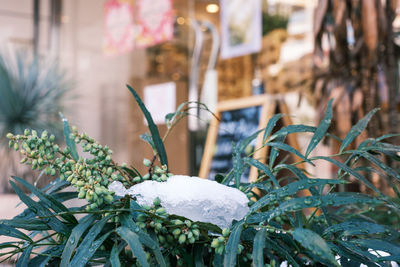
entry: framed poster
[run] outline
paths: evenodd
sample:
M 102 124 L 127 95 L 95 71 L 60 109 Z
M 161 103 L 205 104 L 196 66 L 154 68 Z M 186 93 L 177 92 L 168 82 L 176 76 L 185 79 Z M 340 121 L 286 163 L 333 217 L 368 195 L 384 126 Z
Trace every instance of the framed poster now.
M 221 58 L 224 59 L 241 56 L 253 53 L 260 52 L 262 41 L 262 17 L 261 0 L 220 0 L 221 10 Z
M 133 16 L 133 7 L 131 1 L 109 0 L 104 5 L 104 53 L 110 55 L 119 54 L 131 51 L 134 48 L 135 34 Z
M 136 45 L 139 47 L 147 47 L 169 40 L 173 39 L 173 26 L 174 22 L 173 17 L 172 0 L 137 0 L 136 5 L 137 14 L 138 32 L 136 38 Z
M 204 151 L 200 169 L 199 177 L 210 179 L 214 179 L 216 173 L 225 174 L 231 170 L 233 166 L 232 151 L 232 142 L 237 143 L 246 138 L 260 129 L 266 127 L 267 121 L 274 113 L 276 105 L 267 95 L 259 95 L 255 96 L 221 102 L 217 105 L 216 116 L 211 123 L 209 128 Z M 266 153 L 266 149 L 258 149 L 262 144 L 262 133 L 246 148 L 245 155 L 254 152 L 253 158 L 263 162 Z M 241 182 L 249 182 L 257 180 L 257 170 L 253 167 L 244 172 L 241 178 Z

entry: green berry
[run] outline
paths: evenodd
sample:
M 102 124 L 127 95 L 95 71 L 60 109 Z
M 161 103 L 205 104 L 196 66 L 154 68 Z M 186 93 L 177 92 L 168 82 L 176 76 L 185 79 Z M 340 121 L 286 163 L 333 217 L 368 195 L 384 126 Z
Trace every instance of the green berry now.
M 161 199 L 158 197 L 156 197 L 153 202 L 154 207 L 155 206 L 159 206 L 161 203 Z
M 9 139 L 13 138 L 14 135 L 11 133 L 7 133 L 6 137 Z
M 185 243 L 186 241 L 186 235 L 184 234 L 180 234 L 179 238 L 178 239 L 178 243 L 181 244 Z
M 151 161 L 145 158 L 143 161 L 143 165 L 147 167 L 150 167 L 151 163 Z

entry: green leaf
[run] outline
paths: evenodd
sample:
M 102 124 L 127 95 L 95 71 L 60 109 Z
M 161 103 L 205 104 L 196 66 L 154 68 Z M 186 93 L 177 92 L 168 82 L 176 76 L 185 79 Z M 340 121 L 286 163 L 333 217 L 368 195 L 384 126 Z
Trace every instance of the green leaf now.
M 24 267 L 28 266 L 28 264 L 33 247 L 33 245 L 29 245 L 29 246 L 23 249 L 23 252 L 17 262 L 16 267 Z
M 340 233 L 338 234 L 341 236 L 368 235 L 377 234 L 385 234 L 390 233 L 395 236 L 399 234 L 388 227 L 374 223 L 365 221 L 350 220 L 345 222 L 333 225 L 325 229 L 322 236 L 330 237 L 334 234 Z
M 253 246 L 253 250 L 252 254 L 253 262 L 254 267 L 264 267 L 264 255 L 263 251 L 265 246 L 265 237 L 266 233 L 264 228 L 263 228 L 258 231 L 254 239 Z
M 100 237 L 94 241 L 88 244 L 88 248 L 86 249 L 85 247 L 85 252 L 79 259 L 74 266 L 85 266 L 88 261 L 90 260 L 97 250 L 103 243 L 113 231 L 111 231 L 104 234 Z M 78 254 L 78 249 L 77 252 Z
M 233 226 L 231 233 L 228 240 L 226 244 L 225 250 L 224 263 L 224 267 L 232 267 L 236 265 L 236 259 L 237 251 L 240 240 L 241 233 L 243 228 L 243 223 L 245 222 L 241 221 L 243 222 L 239 222 Z
M 395 178 L 399 181 L 400 181 L 400 174 L 395 170 L 391 168 L 385 164 L 379 159 L 371 154 L 367 152 L 355 152 L 358 154 L 371 162 L 380 168 L 389 175 Z
M 289 125 L 285 127 L 282 128 L 271 136 L 268 141 L 270 142 L 274 140 L 278 137 L 282 137 L 281 136 L 285 137 L 289 134 L 296 133 L 300 133 L 309 132 L 313 133 L 315 132 L 317 128 L 316 127 L 300 124 L 298 125 Z
M 355 125 L 354 125 L 344 139 L 340 147 L 339 152 L 341 153 L 356 137 L 360 135 L 365 128 L 366 128 L 368 123 L 372 117 L 372 116 L 380 109 L 376 108 L 371 111 L 364 117 Z
M 133 217 L 129 214 L 122 214 L 121 216 L 120 214 L 120 219 L 123 226 L 129 229 L 133 232 L 137 234 L 139 238 L 139 241 L 152 250 L 153 250 L 156 259 L 160 265 L 161 266 L 166 266 L 166 264 L 163 256 L 162 255 L 160 248 L 157 242 L 155 241 L 145 232 L 133 222 Z
M 201 244 L 196 244 L 193 249 L 194 251 L 194 263 L 195 267 L 206 267 L 206 266 L 203 259 L 203 250 L 207 248 Z
M 97 236 L 101 231 L 108 220 L 110 219 L 111 215 L 110 215 L 103 218 L 94 224 L 87 233 L 79 246 L 76 250 L 75 254 L 68 266 L 70 267 L 81 266 L 85 266 L 85 265 L 88 260 L 86 257 L 87 253 L 88 254 L 92 244 Z
M 294 196 L 298 191 L 311 188 L 311 187 L 320 186 L 330 185 L 343 184 L 343 181 L 339 180 L 331 179 L 319 179 L 315 178 L 313 179 L 309 179 L 297 181 L 288 184 L 288 185 L 270 192 L 266 195 L 262 197 L 255 203 L 250 207 L 249 213 L 254 212 L 263 207 L 267 205 L 273 201 L 280 200 L 288 196 Z
M 157 151 L 162 165 L 166 165 L 168 168 L 168 162 L 166 153 L 165 148 L 159 133 L 158 129 L 153 120 L 150 113 L 149 112 L 142 101 L 137 93 L 133 88 L 128 85 L 127 86 L 128 88 L 130 92 L 131 92 L 143 113 L 148 123 L 148 125 L 152 138 L 155 147 Z
M 118 228 L 117 227 L 116 231 L 119 235 L 122 238 L 128 243 L 133 253 L 141 265 L 143 267 L 149 267 L 149 265 L 146 258 L 146 254 L 143 248 L 138 236 L 128 228 L 124 226 L 122 226 Z
M 65 212 L 69 212 L 68 208 L 67 208 L 60 202 L 50 195 L 44 193 L 37 188 L 19 177 L 14 176 L 12 177 L 22 185 L 28 189 L 34 194 L 45 204 L 47 208 L 51 208 L 54 212 L 58 213 Z M 61 217 L 71 223 L 76 224 L 77 222 L 76 218 L 73 215 L 69 214 L 62 214 Z
M 25 230 L 36 231 L 43 231 L 52 229 L 42 220 L 38 219 L 25 219 L 13 218 L 15 219 L 7 220 L 0 220 L 0 227 L 3 225 L 9 226 L 15 228 L 20 228 Z
M 119 258 L 119 252 L 118 248 L 116 244 L 114 244 L 112 248 L 110 256 L 110 260 L 112 267 L 120 267 L 121 265 Z
M 278 147 L 275 147 L 273 146 L 270 153 L 269 160 L 269 165 L 271 169 L 273 165 L 274 165 L 275 161 L 279 154 L 279 150 Z M 275 143 L 281 142 L 282 144 L 287 136 L 278 136 L 275 141 Z
M 264 143 L 267 139 L 267 138 L 271 133 L 273 129 L 276 125 L 277 121 L 284 116 L 286 116 L 283 114 L 275 114 L 268 122 L 266 127 L 264 131 L 263 142 Z
M 292 147 L 284 143 L 278 142 L 268 142 L 267 145 L 275 148 L 289 152 L 296 155 L 306 162 L 314 166 L 314 164 L 309 160 L 302 155 L 299 151 Z
M 322 156 L 313 157 L 316 159 L 322 159 L 332 163 L 338 167 L 343 170 L 350 175 L 351 175 L 363 183 L 368 187 L 380 195 L 380 196 L 385 197 L 378 189 L 363 176 L 359 173 L 353 170 L 353 169 L 346 165 L 334 159 L 328 157 Z
M 18 230 L 13 227 L 7 225 L 1 224 L 0 225 L 0 236 L 6 236 L 13 237 L 25 240 L 29 242 L 33 242 L 32 239 L 25 234 Z
M 312 151 L 324 137 L 327 131 L 330 126 L 332 118 L 332 105 L 333 99 L 330 99 L 330 100 L 326 109 L 325 115 L 323 119 L 317 128 L 309 144 L 305 153 L 305 157 L 307 158 Z
M 29 197 L 25 195 L 19 187 L 12 181 L 10 181 L 10 185 L 12 186 L 14 190 L 21 200 L 21 201 L 25 203 L 28 208 L 38 216 L 42 217 L 46 217 L 47 223 L 54 231 L 67 235 L 71 232 L 70 231 L 69 227 L 60 221 L 46 208 L 39 203 L 38 203 L 34 201 Z
M 244 171 L 243 161 L 241 156 L 241 152 L 238 150 L 238 146 L 233 143 L 233 153 L 232 157 L 233 163 L 233 171 L 235 182 L 236 187 L 239 187 L 240 183 L 241 177 Z
M 316 233 L 308 229 L 300 228 L 296 228 L 292 234 L 294 239 L 305 248 L 309 250 L 311 254 L 313 254 L 326 260 L 334 266 L 340 266 L 335 259 L 330 248 L 323 238 Z
M 398 246 L 393 243 L 389 243 L 389 242 L 378 239 L 352 239 L 350 242 L 358 246 L 360 246 L 366 249 L 370 249 L 380 251 L 384 251 L 390 254 L 390 255 L 394 255 L 399 256 L 400 254 L 400 246 Z
M 247 146 L 263 131 L 262 129 L 257 131 L 251 135 L 240 141 L 237 146 L 239 152 L 240 152 L 244 151 Z
M 64 135 L 66 144 L 69 150 L 72 157 L 75 161 L 77 161 L 79 160 L 79 156 L 76 149 L 76 145 L 74 141 L 70 136 L 70 129 L 68 121 L 63 115 L 64 114 L 60 113 L 60 116 L 62 119 L 64 127 Z
M 300 266 L 293 257 L 290 253 L 290 249 L 289 251 L 286 247 L 282 247 L 279 243 L 268 237 L 266 237 L 265 240 L 265 245 L 267 249 L 271 250 L 276 251 L 278 255 L 279 255 L 288 261 L 290 264 L 291 265 L 295 267 L 299 267 Z
M 28 267 L 45 267 L 50 260 L 55 257 L 59 257 L 63 250 L 64 246 L 65 245 L 56 245 L 58 246 L 53 246 L 40 252 L 36 257 L 32 258 L 29 262 Z
M 276 187 L 279 187 L 279 184 L 276 178 L 272 172 L 271 171 L 269 167 L 256 160 L 252 158 L 247 157 L 243 159 L 244 163 L 251 165 L 264 172 L 272 181 Z
M 68 266 L 69 262 L 74 251 L 77 246 L 80 239 L 82 235 L 94 221 L 96 218 L 93 214 L 89 214 L 81 219 L 80 220 L 78 224 L 73 228 L 71 233 L 67 241 L 64 249 L 62 255 L 61 259 L 60 267 L 64 267 Z
M 372 204 L 376 205 L 384 203 L 383 201 L 370 196 L 357 193 L 340 192 L 338 193 L 332 193 L 327 195 L 317 196 L 310 196 L 298 198 L 294 198 L 286 201 L 282 203 L 277 207 L 273 209 L 266 212 L 259 212 L 251 215 L 247 217 L 246 222 L 249 223 L 257 223 L 267 221 L 267 222 L 273 218 L 289 212 L 293 212 L 301 210 L 307 208 L 317 207 L 336 206 L 341 206 L 353 204 Z

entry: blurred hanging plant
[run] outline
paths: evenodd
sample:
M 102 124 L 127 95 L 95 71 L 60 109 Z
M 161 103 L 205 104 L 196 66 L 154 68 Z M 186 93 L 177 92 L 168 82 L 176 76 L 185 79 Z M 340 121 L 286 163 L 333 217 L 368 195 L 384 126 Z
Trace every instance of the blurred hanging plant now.
M 274 132 L 275 124 L 283 115 L 278 114 L 271 118 L 266 127 L 234 146 L 235 165 L 230 173 L 224 175 L 222 183 L 242 190 L 250 198 L 249 211 L 243 219 L 234 221 L 230 229 L 222 229 L 210 223 L 196 222 L 166 212 L 160 199 L 156 197 L 151 206 L 140 205 L 130 196 L 118 197 L 106 188 L 112 181 L 119 181 L 128 186 L 151 179 L 160 183 L 169 177 L 167 156 L 157 127 L 136 92 L 130 89 L 148 121 L 151 134 L 146 137 L 163 167 L 152 166 L 156 161 L 145 160 L 144 164 L 149 168 L 149 174 L 141 175 L 135 168 L 117 164 L 111 159 L 112 151 L 74 128 L 71 134 L 68 122 L 64 119 L 64 132 L 67 147 L 62 148 L 54 142 L 54 136 L 27 130 L 21 135 L 7 134 L 13 147 L 21 152 L 25 164 L 60 177 L 41 190 L 16 176 L 10 183 L 27 208 L 24 212 L 10 220 L 0 220 L 0 235 L 14 237 L 13 241 L 0 244 L 0 260 L 5 261 L 15 257 L 18 266 L 190 266 L 248 266 L 267 267 L 278 266 L 283 262 L 291 266 L 386 266 L 391 261 L 400 262 L 400 239 L 399 224 L 383 224 L 366 215 L 376 208 L 398 220 L 400 216 L 399 191 L 400 173 L 386 165 L 382 160 L 383 154 L 399 161 L 400 147 L 388 144 L 385 140 L 396 135 L 365 139 L 356 149 L 349 149 L 349 145 L 363 132 L 376 109 L 372 110 L 353 127 L 341 142 L 339 154 L 329 156 L 315 156 L 310 154 L 324 138 L 338 138 L 328 132 L 332 119 L 332 100 L 328 106 L 320 126 L 290 125 Z M 338 170 L 335 179 L 312 178 L 297 162 L 290 164 L 276 161 L 281 150 L 297 155 L 306 163 L 311 164 L 326 161 L 336 166 Z M 259 134 L 263 134 L 263 145 L 271 148 L 268 162 L 264 164 L 249 155 L 242 156 L 247 147 Z M 304 155 L 283 142 L 287 135 L 306 131 L 313 135 Z M 391 184 L 396 200 L 384 194 L 364 177 L 363 172 L 376 172 Z M 369 195 L 352 192 L 335 192 L 338 186 L 349 182 L 351 176 L 375 192 Z M 245 168 L 253 166 L 259 170 L 258 180 L 253 183 L 240 184 L 240 178 Z M 168 116 L 168 125 L 173 126 L 186 112 L 183 103 L 176 113 Z M 62 202 L 77 198 L 84 198 L 88 201 L 80 207 L 66 207 Z M 76 145 L 80 145 L 90 156 L 77 154 Z M 72 185 L 77 192 L 62 192 L 61 189 Z M 290 171 L 290 175 L 279 180 L 279 172 Z M 21 188 L 29 189 L 38 199 L 22 192 Z M 308 215 L 302 211 L 313 208 L 313 213 Z M 335 159 L 339 156 L 345 158 L 343 164 Z M 298 194 L 308 189 L 311 195 Z M 85 214 L 80 220 L 75 214 Z M 261 195 L 252 194 L 255 188 Z
M 17 53 L 14 57 L 10 56 L 0 55 L 0 137 L 3 145 L 6 133 L 10 132 L 14 134 L 23 134 L 25 128 L 33 129 L 41 132 L 45 129 L 51 133 L 58 134 L 62 133 L 62 124 L 60 123 L 58 114 L 63 110 L 62 101 L 66 93 L 71 87 L 71 82 L 66 78 L 65 73 L 61 71 L 57 63 L 51 63 L 37 58 L 29 59 L 22 53 Z

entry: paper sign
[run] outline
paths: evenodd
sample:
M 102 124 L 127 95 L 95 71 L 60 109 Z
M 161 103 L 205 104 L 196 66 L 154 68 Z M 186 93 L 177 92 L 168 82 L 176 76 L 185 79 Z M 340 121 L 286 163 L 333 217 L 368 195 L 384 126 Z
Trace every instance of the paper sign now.
M 173 82 L 169 82 L 165 83 L 147 86 L 144 89 L 144 102 L 151 115 L 153 119 L 155 124 L 165 124 L 165 116 L 170 113 L 176 112 L 176 84 Z
M 262 19 L 261 0 L 220 0 L 221 10 L 221 34 L 222 38 L 221 43 L 221 58 L 225 59 L 249 54 L 258 52 L 261 50 L 262 28 Z
M 136 45 L 139 47 L 146 47 L 150 46 L 169 40 L 173 39 L 173 21 L 172 0 L 137 0 L 136 4 L 138 28 L 138 34 L 136 37 Z
M 135 34 L 133 18 L 133 9 L 131 1 L 115 0 L 110 0 L 105 3 L 104 8 L 104 52 L 109 55 L 119 54 L 131 51 L 134 48 Z

